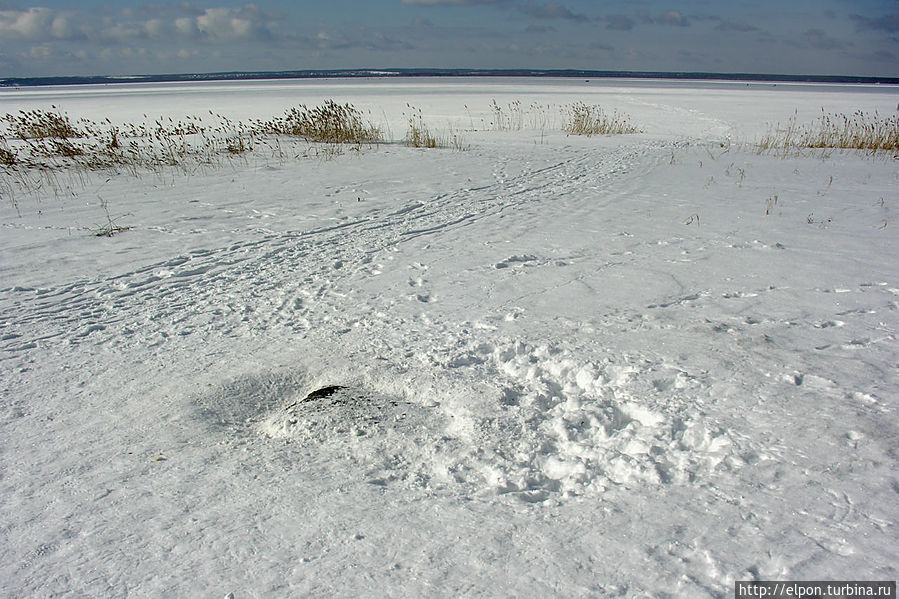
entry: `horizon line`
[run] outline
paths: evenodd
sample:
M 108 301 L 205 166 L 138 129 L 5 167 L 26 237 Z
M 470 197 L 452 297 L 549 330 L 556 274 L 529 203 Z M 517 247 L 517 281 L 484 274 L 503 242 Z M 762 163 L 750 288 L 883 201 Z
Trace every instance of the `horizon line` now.
M 31 87 L 35 86 L 204 81 L 248 81 L 270 79 L 378 78 L 413 77 L 545 77 L 613 79 L 715 80 L 745 82 L 842 83 L 899 85 L 899 77 L 804 74 L 747 73 L 672 71 L 594 70 L 576 69 L 479 69 L 457 68 L 364 68 L 360 69 L 316 69 L 261 71 L 246 71 L 242 70 L 200 73 L 170 73 L 166 74 L 9 77 L 0 78 L 0 87 Z

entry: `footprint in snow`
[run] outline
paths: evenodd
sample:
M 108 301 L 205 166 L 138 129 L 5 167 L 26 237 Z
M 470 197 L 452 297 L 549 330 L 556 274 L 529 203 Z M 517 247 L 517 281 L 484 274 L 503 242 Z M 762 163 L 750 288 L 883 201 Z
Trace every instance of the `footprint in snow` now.
M 514 255 L 494 265 L 496 269 L 503 269 L 515 266 L 536 266 L 536 263 L 539 257 L 531 255 Z

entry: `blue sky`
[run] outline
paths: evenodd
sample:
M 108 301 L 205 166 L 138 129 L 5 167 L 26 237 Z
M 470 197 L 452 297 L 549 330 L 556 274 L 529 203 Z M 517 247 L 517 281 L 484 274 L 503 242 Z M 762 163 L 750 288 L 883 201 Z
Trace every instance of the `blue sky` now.
M 564 68 L 613 70 L 690 71 L 899 76 L 899 0 L 592 0 L 331 0 L 327 2 L 264 0 L 250 3 L 227 0 L 167 2 L 47 0 L 37 4 L 0 0 L 0 77 L 21 76 L 176 73 L 191 72 L 398 67 L 479 68 Z

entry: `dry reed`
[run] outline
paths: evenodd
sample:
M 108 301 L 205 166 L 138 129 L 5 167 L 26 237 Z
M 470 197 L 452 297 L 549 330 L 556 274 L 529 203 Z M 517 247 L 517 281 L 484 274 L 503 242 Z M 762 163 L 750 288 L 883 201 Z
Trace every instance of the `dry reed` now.
M 570 134 L 583 135 L 608 135 L 631 134 L 640 132 L 639 128 L 631 124 L 627 116 L 614 111 L 610 114 L 605 113 L 600 106 L 577 103 L 568 108 L 567 113 L 568 118 L 563 130 Z
M 795 114 L 786 124 L 776 124 L 758 143 L 758 153 L 773 152 L 787 153 L 810 149 L 831 150 L 829 149 L 864 150 L 873 153 L 888 152 L 899 153 L 899 115 L 884 117 L 877 113 L 871 114 L 859 110 L 851 114 L 830 114 L 822 112 L 813 124 L 797 125 Z

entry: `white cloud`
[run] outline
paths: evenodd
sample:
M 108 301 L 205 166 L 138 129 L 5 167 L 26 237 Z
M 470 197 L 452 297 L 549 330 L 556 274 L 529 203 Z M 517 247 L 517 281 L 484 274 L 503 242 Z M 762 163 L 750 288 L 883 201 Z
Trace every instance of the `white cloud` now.
M 204 34 L 214 38 L 226 38 L 235 35 L 233 22 L 237 20 L 232 17 L 233 9 L 223 8 L 209 8 L 201 15 L 196 18 L 197 29 Z
M 196 19 L 189 17 L 175 18 L 174 25 L 176 32 L 183 37 L 190 38 L 196 37 L 201 33 L 197 26 Z
M 13 10 L 0 12 L 0 34 L 27 39 L 37 39 L 47 36 L 54 17 L 54 10 L 43 8 L 33 8 L 26 11 L 19 11 Z
M 77 19 L 73 13 L 38 7 L 34 7 L 26 10 L 0 10 L 0 37 L 12 39 L 44 42 L 42 41 L 80 39 L 85 37 L 84 28 L 78 25 Z
M 658 22 L 664 24 L 672 26 L 689 26 L 689 22 L 679 11 L 671 10 L 662 15 L 658 20 Z
M 534 18 L 541 19 L 560 19 L 584 22 L 588 20 L 585 15 L 574 13 L 566 7 L 556 2 L 551 2 L 541 5 L 536 5 L 528 4 L 520 7 L 519 10 L 523 13 Z
M 57 40 L 91 39 L 124 43 L 141 38 L 164 39 L 175 36 L 191 39 L 203 38 L 210 41 L 273 39 L 277 17 L 260 9 L 251 3 L 238 8 L 212 7 L 196 11 L 185 5 L 174 11 L 169 7 L 157 7 L 149 5 L 141 10 L 127 9 L 98 18 L 93 18 L 86 12 L 79 13 L 36 7 L 20 10 L 0 10 L 0 43 L 5 40 L 25 40 L 37 42 L 49 42 Z
M 169 27 L 167 23 L 160 19 L 151 19 L 145 22 L 144 27 L 147 35 L 152 38 L 159 38 L 163 37 L 169 33 Z
M 52 52 L 48 46 L 32 46 L 29 53 L 32 58 L 46 58 L 50 56 Z
M 49 31 L 51 36 L 56 39 L 74 39 L 83 37 L 83 32 L 76 27 L 70 14 L 64 13 L 55 14 L 51 23 Z
M 121 23 L 117 23 L 103 30 L 101 34 L 104 39 L 123 43 L 146 36 L 145 29 L 131 24 Z
M 273 37 L 271 29 L 273 17 L 262 11 L 254 5 L 250 4 L 238 9 L 220 7 L 207 9 L 195 19 L 196 29 L 204 35 L 212 39 L 268 39 Z

